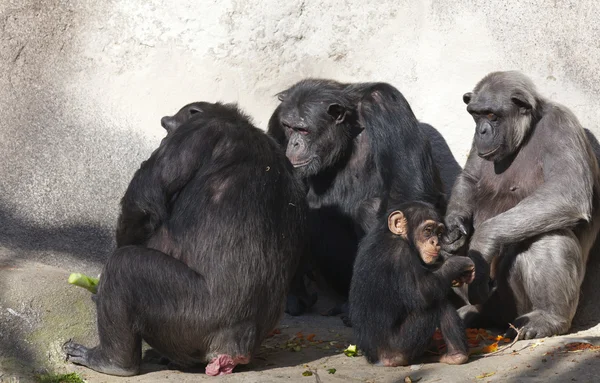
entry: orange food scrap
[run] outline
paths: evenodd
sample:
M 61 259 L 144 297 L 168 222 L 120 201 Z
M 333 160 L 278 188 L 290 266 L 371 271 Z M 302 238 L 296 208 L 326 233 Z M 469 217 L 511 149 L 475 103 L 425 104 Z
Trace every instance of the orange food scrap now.
M 277 329 L 277 328 L 273 330 L 267 335 L 267 337 L 271 337 L 275 335 L 281 334 L 281 333 L 280 329 Z
M 295 337 L 299 339 L 303 339 L 304 336 L 303 336 L 302 332 L 299 332 L 295 334 Z
M 467 328 L 466 331 L 467 337 L 472 337 L 476 336 L 479 332 L 477 329 L 469 328 Z
M 305 339 L 309 341 L 313 341 L 313 339 L 314 339 L 316 335 L 314 333 L 310 333 L 312 334 L 307 335 Z
M 591 350 L 595 351 L 600 350 L 600 346 L 595 346 L 591 344 L 587 343 L 579 342 L 574 342 L 565 345 L 565 349 L 569 352 L 573 352 L 587 350 Z
M 511 341 L 511 339 L 507 338 L 502 338 L 502 341 L 505 343 L 510 343 Z
M 498 348 L 498 342 L 496 342 L 484 347 L 483 346 L 482 352 L 485 353 L 490 353 L 496 351 Z

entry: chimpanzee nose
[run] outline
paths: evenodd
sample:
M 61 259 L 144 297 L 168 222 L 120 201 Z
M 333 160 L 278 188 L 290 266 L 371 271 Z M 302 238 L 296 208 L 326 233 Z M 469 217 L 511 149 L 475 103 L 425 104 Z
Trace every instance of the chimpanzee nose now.
M 478 129 L 479 136 L 480 135 L 485 135 L 489 133 L 490 133 L 490 129 L 489 125 L 485 124 L 481 124 Z

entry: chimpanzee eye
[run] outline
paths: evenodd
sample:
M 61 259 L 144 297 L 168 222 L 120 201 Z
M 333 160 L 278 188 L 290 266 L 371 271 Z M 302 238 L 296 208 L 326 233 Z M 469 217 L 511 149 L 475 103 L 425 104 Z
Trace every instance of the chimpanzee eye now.
M 201 111 L 200 109 L 194 108 L 190 108 L 189 111 L 190 114 L 193 115 L 197 113 L 200 113 Z
M 424 231 L 426 235 L 426 236 L 430 236 L 432 231 L 431 228 L 432 227 L 427 226 L 429 227 L 425 227 Z
M 297 132 L 303 135 L 306 135 L 310 132 L 307 129 L 303 128 L 296 128 L 292 129 L 296 132 Z
M 488 119 L 492 121 L 496 121 L 497 120 L 497 116 L 493 113 L 489 113 L 487 116 Z

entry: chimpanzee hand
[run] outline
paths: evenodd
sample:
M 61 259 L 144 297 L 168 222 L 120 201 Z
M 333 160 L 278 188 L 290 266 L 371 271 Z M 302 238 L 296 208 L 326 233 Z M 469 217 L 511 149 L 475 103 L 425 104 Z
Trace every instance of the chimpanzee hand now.
M 446 232 L 442 238 L 442 249 L 446 252 L 451 253 L 455 253 L 459 250 L 464 247 L 470 234 L 470 226 L 467 222 L 467 219 L 462 216 L 450 214 L 445 218 Z
M 471 265 L 465 268 L 465 270 L 457 277 L 452 281 L 452 287 L 459 287 L 463 285 L 464 284 L 469 284 L 473 282 L 475 278 L 475 267 L 474 262 L 473 264 L 471 260 Z M 469 258 L 465 257 L 465 258 L 470 260 Z
M 478 251 L 469 250 L 468 256 L 473 262 L 475 266 L 475 275 L 473 280 L 468 289 L 469 300 L 471 304 L 479 304 L 485 302 L 488 298 L 490 293 L 489 282 L 490 267 L 488 263 Z
M 452 287 L 459 287 L 466 283 L 472 283 L 475 273 L 475 266 L 472 260 L 466 256 L 454 255 L 446 253 L 444 262 L 451 264 L 453 264 L 452 269 L 453 270 L 450 275 L 452 279 Z

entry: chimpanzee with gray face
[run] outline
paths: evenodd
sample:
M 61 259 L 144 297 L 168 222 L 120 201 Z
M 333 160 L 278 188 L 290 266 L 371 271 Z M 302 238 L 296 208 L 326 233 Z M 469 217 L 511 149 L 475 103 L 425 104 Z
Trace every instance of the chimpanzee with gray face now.
M 312 255 L 318 268 L 331 287 L 341 295 L 347 297 L 358 244 L 364 235 L 377 221 L 390 203 L 394 205 L 409 201 L 422 201 L 431 203 L 441 210 L 445 211 L 445 199 L 439 174 L 432 158 L 431 147 L 407 101 L 397 89 L 387 83 L 367 83 L 345 84 L 329 80 L 305 79 L 278 94 L 281 103 L 274 112 L 269 122 L 268 132 L 283 146 L 296 172 L 308 187 L 309 220 L 311 228 Z M 299 315 L 308 306 L 304 301 L 294 305 L 294 300 L 289 300 L 287 311 Z M 332 314 L 341 310 L 333 309 Z
M 465 93 L 463 99 L 476 124 L 473 145 L 464 169 L 454 185 L 445 220 L 448 230 L 446 251 L 465 250 L 468 241 L 468 254 L 476 264 L 476 279 L 469 287 L 470 303 L 478 306 L 464 306 L 460 311 L 468 326 L 491 324 L 506 326 L 510 321 L 516 328 L 523 327 L 521 337 L 527 339 L 565 333 L 569 329 L 576 310 L 589 252 L 600 228 L 599 203 L 600 174 L 596 157 L 580 123 L 569 109 L 540 96 L 531 80 L 519 72 L 491 72 L 477 84 L 473 92 Z M 511 329 L 507 335 L 516 335 Z
M 106 374 L 128 376 L 137 374 L 140 368 L 142 339 L 174 364 L 183 367 L 205 362 L 207 375 L 230 374 L 237 364 L 247 364 L 258 350 L 261 343 L 277 324 L 283 314 L 289 286 L 307 242 L 305 193 L 284 153 L 274 140 L 259 129 L 234 105 L 199 103 L 178 113 L 174 124 L 163 118 L 168 133 L 159 146 L 135 173 L 122 200 L 116 235 L 117 248 L 104 267 L 96 296 L 99 345 L 92 349 L 68 340 L 63 347 L 68 360 Z

